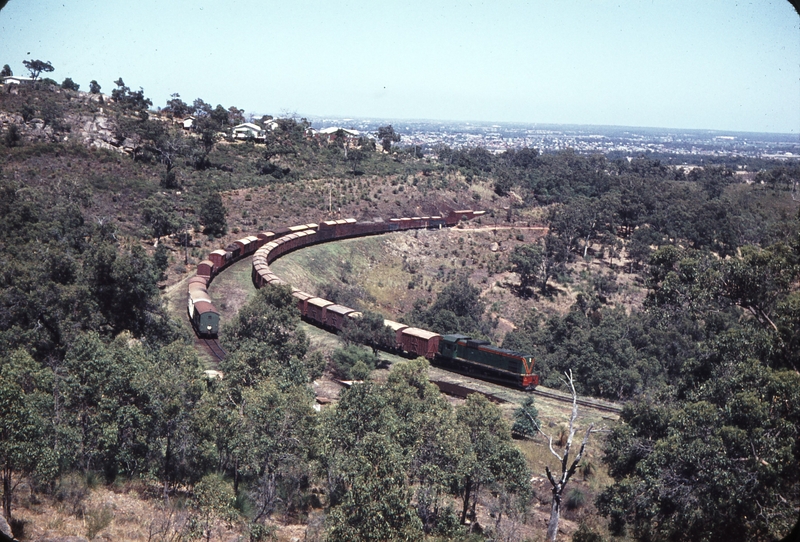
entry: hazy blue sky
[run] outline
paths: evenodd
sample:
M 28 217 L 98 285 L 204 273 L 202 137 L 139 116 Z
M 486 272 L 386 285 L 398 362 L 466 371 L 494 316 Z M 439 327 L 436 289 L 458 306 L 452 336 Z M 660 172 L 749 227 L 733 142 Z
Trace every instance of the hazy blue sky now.
M 399 2 L 322 0 L 202 0 L 180 1 L 10 0 L 0 13 L 0 65 L 8 63 L 16 75 L 26 75 L 23 59 L 50 60 L 57 70 L 49 76 L 59 81 L 71 76 L 85 91 L 93 78 L 109 93 L 120 75 L 131 89 L 142 88 L 158 107 L 177 91 L 187 103 L 198 97 L 212 104 L 235 105 L 249 112 L 277 114 L 288 111 L 303 115 L 592 124 L 800 133 L 800 18 L 787 1 L 632 0 L 610 1 L 464 1 L 406 0 Z

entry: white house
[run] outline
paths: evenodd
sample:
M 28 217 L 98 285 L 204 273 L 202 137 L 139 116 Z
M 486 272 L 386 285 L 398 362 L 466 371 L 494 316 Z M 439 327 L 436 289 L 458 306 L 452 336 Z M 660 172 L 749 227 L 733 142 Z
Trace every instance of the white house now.
M 347 141 L 354 141 L 358 139 L 360 135 L 360 131 L 349 129 L 342 129 L 338 127 L 329 127 L 321 129 L 317 132 L 318 136 L 323 138 L 330 142 L 336 138 L 336 134 L 341 130 L 343 133 Z
M 257 140 L 265 138 L 265 131 L 259 126 L 253 123 L 248 122 L 235 126 L 232 130 L 232 135 L 234 139 L 247 139 L 252 138 Z
M 34 80 L 26 77 L 14 76 L 9 76 L 3 77 L 2 82 L 4 84 L 18 84 L 30 82 Z

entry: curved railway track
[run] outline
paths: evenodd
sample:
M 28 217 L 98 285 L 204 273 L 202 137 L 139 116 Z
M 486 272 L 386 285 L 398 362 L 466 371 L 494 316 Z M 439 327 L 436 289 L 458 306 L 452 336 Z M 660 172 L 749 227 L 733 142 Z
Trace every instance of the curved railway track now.
M 213 339 L 197 338 L 202 347 L 214 357 L 215 357 L 217 361 L 221 361 L 225 359 L 226 354 L 225 350 L 219 345 L 218 339 Z

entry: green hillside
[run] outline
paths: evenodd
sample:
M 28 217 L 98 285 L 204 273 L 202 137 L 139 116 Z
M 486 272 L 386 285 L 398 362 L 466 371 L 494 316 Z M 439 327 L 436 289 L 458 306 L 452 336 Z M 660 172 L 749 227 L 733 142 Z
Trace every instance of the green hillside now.
M 206 535 L 268 539 L 543 540 L 553 495 L 543 467 L 562 472 L 550 448 L 564 454 L 570 414 L 543 408 L 538 433 L 522 410 L 498 407 L 477 394 L 448 401 L 429 381 L 426 361 L 396 362 L 389 373 L 367 348 L 309 337 L 286 290 L 251 288 L 247 261 L 214 280 L 210 290 L 224 318 L 222 380 L 210 380 L 186 318 L 182 284 L 208 252 L 268 228 L 349 217 L 365 220 L 444 213 L 472 208 L 488 211 L 481 219 L 450 230 L 411 232 L 326 244 L 293 253 L 272 265 L 280 277 L 311 293 L 443 334 L 461 332 L 533 354 L 542 385 L 570 392 L 563 375 L 571 370 L 577 394 L 623 403 L 620 420 L 608 419 L 588 439 L 586 455 L 563 494 L 561 529 L 575 540 L 774 540 L 789 534 L 799 513 L 800 340 L 800 205 L 795 196 L 800 163 L 723 157 L 687 171 L 645 156 L 622 159 L 563 152 L 439 148 L 434 156 L 394 145 L 387 153 L 368 136 L 317 138 L 305 119 L 279 119 L 262 141 L 233 139 L 231 129 L 245 119 L 238 108 L 171 100 L 157 112 L 142 91 L 133 91 L 120 79 L 111 94 L 86 93 L 45 82 L 0 86 L 0 429 L 4 514 L 20 539 L 46 535 L 185 540 Z M 314 387 L 346 374 L 367 379 L 319 408 Z M 588 426 L 579 415 L 572 459 Z M 179 122 L 190 112 L 198 119 L 192 131 Z

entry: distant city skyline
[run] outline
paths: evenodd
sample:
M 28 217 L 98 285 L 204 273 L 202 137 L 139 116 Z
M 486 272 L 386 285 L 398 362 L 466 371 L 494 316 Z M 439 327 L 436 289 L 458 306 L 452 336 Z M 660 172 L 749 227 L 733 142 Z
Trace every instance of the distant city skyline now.
M 236 106 L 250 113 L 279 115 L 291 112 L 306 116 L 644 127 L 800 134 L 800 17 L 789 2 L 763 0 L 746 3 L 719 0 L 654 2 L 567 1 L 558 3 L 515 0 L 500 2 L 450 2 L 410 0 L 400 3 L 246 0 L 113 3 L 90 0 L 10 0 L 0 11 L 0 66 L 7 63 L 17 75 L 26 75 L 23 59 L 51 60 L 56 71 L 47 75 L 60 82 L 69 76 L 86 91 L 94 78 L 108 94 L 120 76 L 133 90 L 141 87 L 156 107 L 163 107 L 174 92 L 188 103 L 199 97 L 213 105 Z

